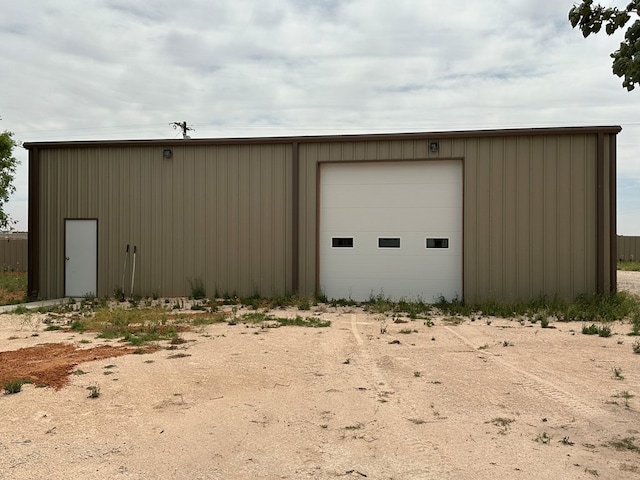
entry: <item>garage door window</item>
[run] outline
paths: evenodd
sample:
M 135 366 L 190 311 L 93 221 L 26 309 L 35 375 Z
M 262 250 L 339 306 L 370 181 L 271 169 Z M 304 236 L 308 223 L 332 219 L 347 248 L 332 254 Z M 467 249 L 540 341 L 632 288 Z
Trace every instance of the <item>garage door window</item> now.
M 401 247 L 401 239 L 398 237 L 378 237 L 378 248 L 385 249 L 391 248 L 398 249 Z
M 449 247 L 449 239 L 447 238 L 427 238 L 426 241 L 426 248 L 431 249 L 448 249 Z
M 354 241 L 353 237 L 332 237 L 332 248 L 353 248 L 354 246 Z

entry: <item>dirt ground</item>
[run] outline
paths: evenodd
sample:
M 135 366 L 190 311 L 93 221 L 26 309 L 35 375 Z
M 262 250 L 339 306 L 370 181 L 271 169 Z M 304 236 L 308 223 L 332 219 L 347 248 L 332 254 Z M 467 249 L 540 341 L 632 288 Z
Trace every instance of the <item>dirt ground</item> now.
M 96 339 L 95 334 L 64 331 L 45 332 L 38 322 L 13 315 L 0 316 L 0 370 L 9 366 L 7 352 L 38 353 L 21 361 L 29 377 L 41 370 L 41 365 L 68 360 L 63 388 L 38 388 L 39 376 L 15 395 L 0 395 L 0 479 L 303 479 L 365 478 L 376 479 L 640 479 L 640 355 L 632 353 L 629 324 L 615 323 L 613 337 L 582 336 L 580 323 L 553 323 L 548 329 L 513 319 L 479 319 L 455 325 L 436 318 L 432 327 L 421 321 L 397 324 L 354 308 L 325 308 L 305 313 L 333 321 L 329 328 L 279 327 L 215 324 L 182 334 L 189 341 L 174 350 L 161 349 L 148 354 L 130 355 L 117 343 Z M 640 292 L 640 272 L 619 272 L 620 287 Z M 100 389 L 99 398 L 87 398 L 90 385 Z

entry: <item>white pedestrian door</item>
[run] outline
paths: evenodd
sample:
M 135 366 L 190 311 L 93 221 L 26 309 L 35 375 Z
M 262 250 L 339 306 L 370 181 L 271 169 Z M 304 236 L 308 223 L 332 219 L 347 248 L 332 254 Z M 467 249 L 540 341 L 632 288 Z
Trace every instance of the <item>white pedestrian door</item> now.
M 90 294 L 97 295 L 97 219 L 85 220 L 67 220 L 65 222 L 65 297 L 81 297 Z

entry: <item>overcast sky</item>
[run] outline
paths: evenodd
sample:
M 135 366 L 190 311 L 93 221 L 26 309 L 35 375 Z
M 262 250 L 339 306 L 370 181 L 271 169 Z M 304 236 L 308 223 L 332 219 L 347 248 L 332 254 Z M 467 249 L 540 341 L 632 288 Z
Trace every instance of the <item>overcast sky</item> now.
M 195 127 L 194 138 L 253 136 L 433 131 L 469 129 L 598 125 L 620 125 L 624 128 L 618 139 L 618 234 L 640 236 L 640 88 L 628 93 L 612 73 L 609 54 L 617 48 L 621 37 L 600 35 L 586 39 L 569 25 L 566 15 L 574 2 L 561 0 L 189 0 L 176 1 L 158 0 L 3 0 L 0 22 L 1 65 L 0 70 L 0 130 L 12 130 L 19 141 L 48 141 L 179 137 L 169 123 L 184 120 Z M 21 147 L 15 155 L 22 162 L 16 178 L 17 190 L 7 207 L 19 230 L 27 229 L 27 154 Z M 628 3 L 605 1 L 607 5 Z

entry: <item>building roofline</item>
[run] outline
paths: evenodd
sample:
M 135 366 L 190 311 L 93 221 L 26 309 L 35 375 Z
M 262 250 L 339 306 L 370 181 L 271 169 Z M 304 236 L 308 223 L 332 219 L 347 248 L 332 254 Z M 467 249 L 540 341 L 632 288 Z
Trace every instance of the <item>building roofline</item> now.
M 187 145 L 199 146 L 241 144 L 288 143 L 316 143 L 358 141 L 389 141 L 464 138 L 507 136 L 523 136 L 585 134 L 617 134 L 623 129 L 619 126 L 581 126 L 577 127 L 557 127 L 498 129 L 459 131 L 448 131 L 397 133 L 359 134 L 303 136 L 245 137 L 232 138 L 170 139 L 101 140 L 26 142 L 22 146 L 27 149 L 46 148 L 116 147 L 176 146 Z

